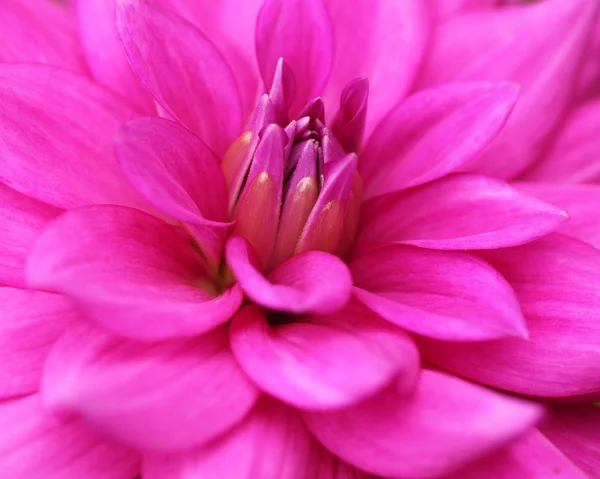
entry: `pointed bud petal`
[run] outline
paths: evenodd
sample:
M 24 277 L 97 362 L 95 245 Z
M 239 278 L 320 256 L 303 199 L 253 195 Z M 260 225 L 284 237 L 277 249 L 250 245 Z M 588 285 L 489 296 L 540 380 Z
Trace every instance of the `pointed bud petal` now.
M 339 141 L 346 152 L 359 152 L 361 148 L 366 123 L 369 86 L 368 80 L 364 78 L 360 79 L 356 79 L 348 84 L 342 92 L 340 102 L 340 107 L 331 125 L 331 129 L 335 136 Z
M 308 117 L 312 120 L 320 120 L 321 122 L 325 122 L 325 106 L 323 101 L 320 97 L 316 97 L 318 98 L 311 99 L 305 106 L 299 114 L 297 118 Z
M 328 128 L 324 128 L 321 133 L 321 141 L 323 154 L 324 164 L 327 164 L 333 161 L 339 160 L 345 156 L 344 150 L 336 138 Z
M 360 219 L 362 200 L 363 202 L 363 188 L 362 179 L 357 171 L 355 174 L 346 209 L 346 215 L 342 237 L 338 254 L 342 259 L 346 259 L 352 251 L 352 247 L 358 228 Z
M 251 130 L 247 130 L 231 145 L 225 154 L 221 163 L 221 167 L 229 192 L 229 211 L 232 210 L 239 195 L 244 179 L 249 167 L 253 152 L 256 148 L 256 137 Z
M 254 134 L 259 134 L 266 125 L 277 123 L 276 109 L 271 98 L 267 94 L 261 95 L 261 97 L 246 128 L 254 132 Z
M 277 120 L 280 125 L 284 125 L 289 122 L 288 111 L 295 99 L 296 81 L 292 70 L 281 57 L 277 63 L 273 81 L 271 88 L 269 92 L 269 97 L 273 105 Z

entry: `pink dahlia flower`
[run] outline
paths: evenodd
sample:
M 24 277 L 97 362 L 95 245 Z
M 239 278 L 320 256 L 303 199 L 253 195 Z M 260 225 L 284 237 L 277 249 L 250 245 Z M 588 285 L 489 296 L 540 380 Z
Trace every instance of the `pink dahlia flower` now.
M 5 228 L 1 251 L 0 392 L 0 476 L 12 478 L 187 479 L 198 478 L 333 479 L 356 478 L 583 478 L 600 474 L 599 410 L 590 404 L 600 398 L 600 338 L 596 324 L 600 309 L 596 187 L 577 184 L 594 180 L 593 94 L 599 76 L 592 59 L 598 0 L 548 0 L 529 6 L 498 6 L 496 1 L 380 1 L 292 0 L 194 2 L 190 0 L 79 0 L 76 15 L 69 5 L 5 0 L 0 5 L 4 39 L 0 40 L 0 211 Z

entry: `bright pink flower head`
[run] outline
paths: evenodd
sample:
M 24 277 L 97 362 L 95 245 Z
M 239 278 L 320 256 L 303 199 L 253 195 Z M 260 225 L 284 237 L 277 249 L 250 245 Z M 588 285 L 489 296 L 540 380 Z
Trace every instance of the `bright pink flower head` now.
M 597 455 L 580 452 L 591 435 L 585 421 L 599 421 L 596 408 L 555 407 L 547 422 L 539 399 L 591 402 L 600 398 L 600 339 L 590 319 L 598 316 L 600 257 L 584 220 L 568 223 L 563 204 L 588 205 L 582 195 L 509 180 L 552 161 L 551 136 L 575 97 L 590 94 L 589 81 L 580 78 L 598 7 L 597 0 L 548 0 L 532 6 L 496 7 L 494 1 L 385 1 L 289 0 L 196 2 L 185 0 L 80 0 L 76 6 L 81 44 L 74 33 L 68 6 L 47 8 L 66 26 L 58 33 L 44 25 L 39 12 L 12 0 L 3 5 L 18 25 L 44 33 L 27 41 L 28 49 L 0 49 L 0 215 L 7 228 L 0 257 L 1 302 L 0 353 L 8 359 L 0 371 L 0 424 L 0 476 L 20 478 L 189 479 L 200 477 L 285 479 L 402 478 L 583 478 L 582 469 L 597 471 Z M 534 398 L 512 397 L 484 385 Z

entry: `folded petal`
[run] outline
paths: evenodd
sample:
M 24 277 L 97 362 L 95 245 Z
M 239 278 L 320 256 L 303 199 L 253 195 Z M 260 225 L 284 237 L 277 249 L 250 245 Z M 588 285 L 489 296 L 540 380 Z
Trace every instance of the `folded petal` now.
M 227 343 L 227 331 L 221 328 L 206 335 L 185 340 L 173 340 L 149 345 L 113 337 L 84 325 L 67 331 L 59 340 L 51 352 L 45 367 L 42 392 L 45 403 L 51 409 L 60 412 L 73 412 L 84 418 L 105 434 L 133 447 L 146 451 L 174 451 L 189 449 L 208 441 L 240 422 L 254 404 L 259 393 L 238 367 Z
M 494 139 L 505 123 L 516 101 L 518 90 L 516 85 L 504 83 L 492 84 L 460 84 L 456 83 L 419 92 L 396 105 L 393 109 L 378 125 L 366 143 L 360 163 L 361 173 L 365 182 L 365 199 L 431 181 L 455 170 L 476 156 Z
M 296 78 L 296 98 L 291 108 L 290 115 L 294 118 L 309 100 L 321 94 L 332 70 L 334 52 L 332 24 L 324 4 L 324 0 L 316 0 L 308 2 L 301 0 L 266 0 L 258 15 L 256 29 L 256 54 L 264 85 L 271 85 L 278 60 L 282 57 L 291 68 Z
M 237 83 L 229 66 L 221 54 L 206 36 L 193 25 L 172 12 L 141 0 L 117 0 L 117 25 L 128 59 L 141 82 L 171 117 L 175 118 L 197 135 L 216 153 L 221 156 L 241 132 L 243 118 Z
M 507 336 L 526 337 L 527 329 L 513 290 L 500 274 L 483 261 L 465 253 L 428 250 L 409 246 L 391 245 L 364 253 L 350 264 L 355 286 L 354 293 L 365 305 L 396 325 L 421 335 L 449 341 L 477 341 Z
M 502 181 L 479 175 L 465 174 L 456 174 L 404 191 L 376 198 L 364 204 L 361 214 L 362 221 L 358 241 L 378 243 L 400 243 L 435 249 L 491 249 L 519 245 L 536 239 L 560 227 L 567 217 L 564 210 L 520 192 Z
M 337 256 L 319 251 L 309 251 L 294 256 L 280 265 L 266 277 L 262 273 L 257 267 L 258 262 L 256 254 L 246 240 L 238 236 L 229 238 L 226 247 L 226 255 L 227 263 L 244 292 L 254 301 L 265 308 L 297 314 L 304 313 L 327 314 L 341 309 L 350 299 L 352 279 L 347 267 Z
M 394 385 L 377 395 L 355 406 L 335 411 L 303 413 L 308 428 L 325 447 L 344 460 L 366 471 L 377 475 L 414 478 L 433 477 L 448 473 L 509 443 L 521 434 L 529 430 L 541 417 L 542 409 L 537 405 L 499 394 L 440 372 L 423 370 L 416 392 L 410 395 L 399 394 Z
M 557 406 L 553 408 L 548 420 L 541 427 L 542 432 L 571 460 L 591 477 L 598 477 L 600 473 L 600 440 L 598 433 L 600 426 L 600 407 L 589 405 L 570 405 L 568 406 Z
M 69 297 L 87 318 L 120 335 L 142 340 L 156 340 L 202 333 L 210 330 L 225 322 L 234 315 L 243 300 L 241 291 L 237 285 L 219 295 L 209 294 L 210 284 L 204 264 L 193 243 L 174 227 L 137 210 L 106 205 L 84 208 L 65 213 L 49 226 L 37 242 L 28 260 L 27 271 L 28 282 L 34 288 L 61 293 Z
M 506 339 L 477 343 L 444 343 L 421 340 L 421 350 L 426 359 L 463 376 L 495 387 L 529 395 L 548 397 L 565 397 L 600 392 L 600 336 L 597 331 L 600 320 L 600 285 L 597 280 L 600 274 L 600 251 L 573 238 L 554 233 L 528 245 L 486 253 L 485 257 L 509 281 L 516 292 L 529 330 L 529 340 Z
M 600 182 L 600 164 L 597 160 L 600 155 L 600 140 L 597 135 L 600 115 L 600 100 L 596 100 L 585 103 L 571 112 L 554 140 L 549 151 L 539 163 L 531 170 L 525 173 L 521 178 L 527 181 L 544 182 L 563 184 Z
M 0 402 L 0 422 L 2 426 L 2 435 L 0 435 L 0 474 L 7 478 L 48 479 L 73 479 L 77 478 L 96 479 L 130 479 L 140 472 L 140 458 L 134 453 L 100 438 L 86 425 L 76 419 L 59 419 L 51 416 L 42 408 L 38 394 L 18 399 Z
M 0 64 L 0 129 L 0 180 L 22 193 L 61 208 L 69 208 L 94 203 L 122 204 L 145 207 L 145 203 L 137 196 L 126 182 L 112 154 L 112 141 L 114 135 L 123 122 L 135 116 L 135 111 L 125 102 L 92 81 L 55 68 L 40 65 L 14 64 Z
M 482 153 L 464 165 L 462 169 L 480 172 L 506 179 L 519 174 L 539 158 L 572 99 L 597 12 L 598 2 L 586 0 L 550 0 L 500 9 L 486 9 L 479 12 L 454 16 L 437 28 L 418 84 L 420 88 L 441 84 L 450 81 L 513 81 L 521 85 L 521 96 L 508 123 L 495 141 Z
M 24 274 L 26 258 L 35 241 L 47 224 L 59 214 L 61 210 L 24 195 L 0 183 L 0 222 L 3 226 L 3 230 L 0 236 L 0 279 L 0 284 L 24 288 L 26 284 Z
M 384 0 L 373 2 L 366 0 L 353 1 L 351 8 L 344 0 L 327 0 L 326 4 L 333 22 L 335 47 L 335 54 L 333 70 L 325 94 L 328 111 L 337 107 L 340 95 L 346 85 L 357 77 L 368 78 L 370 86 L 369 105 L 367 113 L 367 134 L 371 132 L 384 115 L 404 96 L 411 86 L 421 62 L 429 36 L 429 24 L 425 2 L 421 0 Z
M 361 400 L 376 392 L 396 377 L 403 377 L 408 389 L 416 383 L 419 367 L 419 355 L 411 339 L 407 336 L 378 323 L 379 319 L 373 313 L 354 318 L 355 312 L 349 309 L 327 317 L 309 316 L 295 323 L 270 326 L 265 315 L 258 307 L 251 305 L 238 312 L 232 323 L 230 333 L 232 350 L 241 367 L 260 388 L 275 397 L 294 406 L 309 410 L 325 410 L 348 406 Z

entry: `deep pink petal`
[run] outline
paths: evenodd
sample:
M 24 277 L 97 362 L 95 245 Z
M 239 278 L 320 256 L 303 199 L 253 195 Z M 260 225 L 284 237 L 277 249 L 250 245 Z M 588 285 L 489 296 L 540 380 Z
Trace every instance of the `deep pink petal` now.
M 358 77 L 366 77 L 369 81 L 370 89 L 366 128 L 368 135 L 381 119 L 408 91 L 421 63 L 429 35 L 429 25 L 425 3 L 421 0 L 382 0 L 375 2 L 367 0 L 354 0 L 351 7 L 344 0 L 325 0 L 333 22 L 335 49 L 334 68 L 325 93 L 328 112 L 336 109 L 343 89 L 351 81 Z
M 108 442 L 98 436 L 86 425 L 76 419 L 60 419 L 51 416 L 43 409 L 38 394 L 14 400 L 0 402 L 0 423 L 2 427 L 0 438 L 0 474 L 5 478 L 51 479 L 131 479 L 140 472 L 140 459 L 136 453 Z
M 241 132 L 243 118 L 237 83 L 229 66 L 221 54 L 204 34 L 194 26 L 170 11 L 141 0 L 117 0 L 117 25 L 126 53 L 133 68 L 141 82 L 167 112 L 196 134 L 219 155 L 223 155 L 229 146 Z
M 206 276 L 205 267 L 191 240 L 174 227 L 137 210 L 110 206 L 97 206 L 66 212 L 48 227 L 37 242 L 28 260 L 27 271 L 28 282 L 32 287 L 61 293 L 69 297 L 88 318 L 119 335 L 144 340 L 156 340 L 202 333 L 219 326 L 234 315 L 242 300 L 242 293 L 237 284 L 220 295 L 209 294 L 210 281 Z
M 265 315 L 258 307 L 251 305 L 239 312 L 233 320 L 230 332 L 232 350 L 241 367 L 260 388 L 275 397 L 296 407 L 311 410 L 325 410 L 347 406 L 363 399 L 376 392 L 397 376 L 401 376 L 409 388 L 415 385 L 419 367 L 419 355 L 411 339 L 378 323 L 378 318 L 367 311 L 365 315 L 355 317 L 356 312 L 348 309 L 327 317 L 309 316 L 296 323 L 270 326 Z
M 523 394 L 548 397 L 566 397 L 598 392 L 600 388 L 600 336 L 598 332 L 600 313 L 600 285 L 597 280 L 600 274 L 600 251 L 575 239 L 554 233 L 545 238 L 523 246 L 486 253 L 486 257 L 498 271 L 504 275 L 516 291 L 529 331 L 529 340 L 507 339 L 477 343 L 441 343 L 429 340 L 421 341 L 422 351 L 426 359 L 441 365 L 446 369 L 482 383 Z
M 346 152 L 352 152 L 359 153 L 362 149 L 362 145 L 366 122 L 368 108 L 369 83 L 366 78 L 360 78 L 349 83 L 342 92 L 340 101 L 339 108 L 332 122 L 331 127 L 332 132 Z
M 114 135 L 123 122 L 135 116 L 135 111 L 125 102 L 90 80 L 72 74 L 62 70 L 40 65 L 14 64 L 1 64 L 0 69 L 0 136 L 0 180 L 22 193 L 58 207 L 69 208 L 94 203 L 106 203 L 138 206 L 145 205 L 125 181 L 112 153 L 112 141 Z
M 360 163 L 361 173 L 365 182 L 365 199 L 428 182 L 454 171 L 480 153 L 489 142 L 494 139 L 505 123 L 517 99 L 518 87 L 512 84 L 460 84 L 456 83 L 422 91 L 397 104 L 376 128 L 366 144 Z
M 234 236 L 228 240 L 226 247 L 226 258 L 228 264 L 244 292 L 255 302 L 266 308 L 298 314 L 303 313 L 325 314 L 334 312 L 342 308 L 350 299 L 352 280 L 347 267 L 338 257 L 319 251 L 310 251 L 294 256 L 279 266 L 266 277 L 257 268 L 256 254 L 247 241 L 240 237 Z
M 35 241 L 47 224 L 59 214 L 61 210 L 19 193 L 0 182 L 0 223 L 3 229 L 0 238 L 0 284 L 24 288 L 25 284 L 24 270 L 27 255 L 33 246 Z
M 428 250 L 409 246 L 391 245 L 364 253 L 350 264 L 355 286 L 354 294 L 367 306 L 391 322 L 408 330 L 425 336 L 451 341 L 477 341 L 507 336 L 527 337 L 527 329 L 514 293 L 508 284 L 496 271 L 483 261 L 465 253 Z
M 309 100 L 321 94 L 329 77 L 333 64 L 334 51 L 332 25 L 323 0 L 315 0 L 308 2 L 301 0 L 266 0 L 258 15 L 256 29 L 256 50 L 258 62 L 264 85 L 271 85 L 278 59 L 282 57 L 291 68 L 297 80 L 296 97 L 290 112 L 291 116 L 295 117 Z
M 172 340 L 150 345 L 112 337 L 82 325 L 70 329 L 59 340 L 51 352 L 45 367 L 42 391 L 45 403 L 52 411 L 77 413 L 104 433 L 132 447 L 146 451 L 175 451 L 190 448 L 206 442 L 238 423 L 252 407 L 259 393 L 239 368 L 227 344 L 227 331 L 221 328 L 206 335 L 185 340 Z
M 518 245 L 531 241 L 559 228 L 568 217 L 564 210 L 520 192 L 502 181 L 478 175 L 466 174 L 456 174 L 401 192 L 376 198 L 363 205 L 361 212 L 361 223 L 358 241 L 378 243 L 400 243 L 436 249 L 490 249 Z
M 393 385 L 378 395 L 350 408 L 319 413 L 303 413 L 304 417 L 310 430 L 325 447 L 344 460 L 364 470 L 378 475 L 400 477 L 435 477 L 452 471 L 509 443 L 521 434 L 529 430 L 541 417 L 542 409 L 537 405 L 499 394 L 440 372 L 423 370 L 417 389 L 412 395 L 399 394 Z
M 426 3 L 429 3 L 431 13 L 436 21 L 439 22 L 446 18 L 459 13 L 471 10 L 486 8 L 495 6 L 498 2 L 498 0 L 427 0 Z
M 586 0 L 550 0 L 501 9 L 487 9 L 474 13 L 454 16 L 437 28 L 418 86 L 422 88 L 452 81 L 513 81 L 521 85 L 520 99 L 506 126 L 495 141 L 482 153 L 463 166 L 465 170 L 476 171 L 504 178 L 514 177 L 538 159 L 570 103 L 575 90 L 595 19 L 598 2 Z

